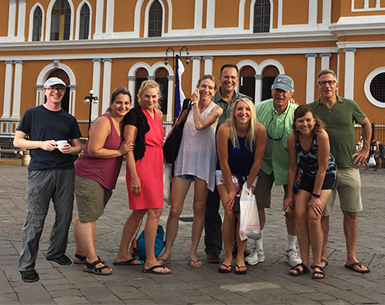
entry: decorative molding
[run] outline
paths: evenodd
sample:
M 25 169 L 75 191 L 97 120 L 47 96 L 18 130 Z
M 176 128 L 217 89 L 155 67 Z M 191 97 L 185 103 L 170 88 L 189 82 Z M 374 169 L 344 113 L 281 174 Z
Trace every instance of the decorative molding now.
M 364 89 L 365 95 L 371 104 L 380 108 L 385 108 L 385 103 L 379 101 L 374 98 L 370 90 L 370 85 L 375 76 L 379 75 L 377 74 L 385 73 L 385 67 L 381 67 L 376 69 L 369 74 L 365 80 L 364 85 Z

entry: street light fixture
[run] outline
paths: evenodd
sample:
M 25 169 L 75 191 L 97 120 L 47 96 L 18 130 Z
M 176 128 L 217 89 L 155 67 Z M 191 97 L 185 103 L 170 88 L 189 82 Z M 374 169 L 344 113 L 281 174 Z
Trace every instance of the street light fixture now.
M 172 67 L 174 70 L 176 66 L 175 61 L 176 55 L 179 55 L 180 59 L 182 57 L 182 53 L 185 52 L 186 52 L 186 60 L 185 58 L 186 64 L 189 64 L 190 60 L 189 55 L 189 51 L 187 47 L 183 46 L 181 48 L 180 46 L 179 52 L 174 50 L 174 48 L 172 47 L 168 47 L 165 54 L 166 56 L 164 60 L 164 64 L 167 65 L 169 62 L 168 57 L 168 53 L 171 52 L 172 52 L 172 59 L 173 63 Z
M 84 100 L 84 103 L 89 103 L 89 113 L 88 130 L 89 130 L 91 126 L 91 121 L 92 105 L 93 103 L 96 104 L 98 99 L 98 97 L 96 96 L 94 96 L 94 91 L 92 90 L 89 91 L 89 96 L 86 96 Z

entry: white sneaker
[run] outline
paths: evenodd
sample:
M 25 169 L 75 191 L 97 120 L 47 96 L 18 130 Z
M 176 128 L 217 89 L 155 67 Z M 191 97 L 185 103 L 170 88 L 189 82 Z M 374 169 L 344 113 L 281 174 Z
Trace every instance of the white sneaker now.
M 290 266 L 293 267 L 297 266 L 297 265 L 302 263 L 302 260 L 299 255 L 296 249 L 290 249 L 286 251 L 286 262 L 289 263 Z
M 254 248 L 250 254 L 245 258 L 245 262 L 250 265 L 255 265 L 259 263 L 261 263 L 265 261 L 265 258 L 264 251 L 259 249 Z

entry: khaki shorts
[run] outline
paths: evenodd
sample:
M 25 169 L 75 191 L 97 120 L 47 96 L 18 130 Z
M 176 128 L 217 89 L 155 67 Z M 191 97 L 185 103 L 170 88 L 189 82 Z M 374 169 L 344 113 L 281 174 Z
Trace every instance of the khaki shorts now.
M 112 190 L 107 189 L 102 186 L 97 182 L 91 179 L 75 175 L 75 194 L 77 203 L 79 220 L 82 222 L 89 222 L 96 221 L 99 217 L 103 215 L 105 207 L 110 198 L 112 194 Z
M 336 192 L 338 191 L 340 202 L 340 206 L 341 210 L 349 212 L 357 212 L 361 211 L 363 207 L 361 197 L 361 182 L 359 170 L 358 168 L 343 168 L 337 170 L 337 176 L 336 187 L 332 192 L 327 202 L 323 212 L 323 216 L 329 216 L 333 209 L 333 204 L 336 197 Z
M 256 198 L 258 209 L 271 208 L 271 191 L 275 180 L 273 172 L 269 175 L 264 172 L 265 171 L 259 170 L 258 178 L 254 193 Z M 290 220 L 295 218 L 295 208 L 289 210 L 289 211 L 286 215 Z M 287 185 L 283 185 L 284 193 L 284 197 L 282 201 L 287 197 L 287 189 L 288 191 Z

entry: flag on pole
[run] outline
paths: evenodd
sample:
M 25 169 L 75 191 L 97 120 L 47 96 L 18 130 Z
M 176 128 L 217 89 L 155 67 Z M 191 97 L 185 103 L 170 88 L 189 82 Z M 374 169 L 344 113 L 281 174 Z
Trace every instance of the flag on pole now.
M 178 118 L 181 108 L 181 106 L 185 98 L 185 96 L 182 89 L 181 82 L 181 77 L 185 70 L 182 62 L 179 55 L 176 55 L 176 72 L 175 93 L 175 107 L 174 118 Z

